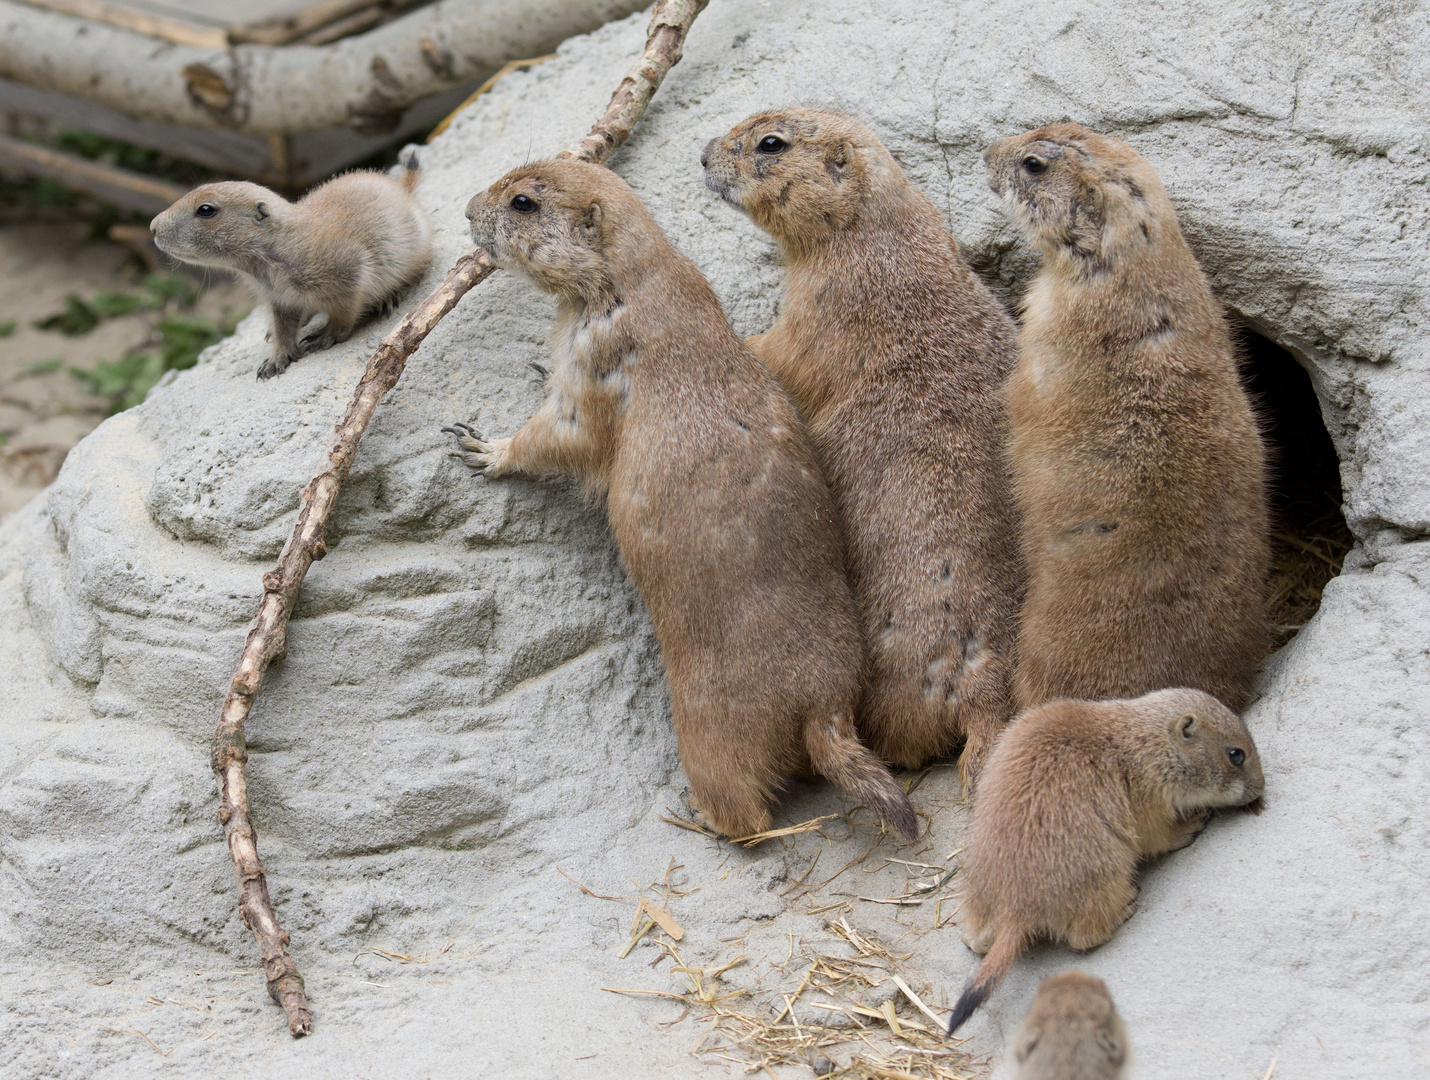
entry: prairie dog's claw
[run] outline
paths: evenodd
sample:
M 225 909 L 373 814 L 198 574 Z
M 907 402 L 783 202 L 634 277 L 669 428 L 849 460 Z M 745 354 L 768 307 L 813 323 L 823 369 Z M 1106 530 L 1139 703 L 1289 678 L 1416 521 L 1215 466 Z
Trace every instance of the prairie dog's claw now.
M 468 424 L 457 422 L 441 430 L 456 437 L 458 448 L 454 455 L 470 468 L 489 477 L 494 477 L 507 471 L 506 460 L 510 439 L 487 439 L 478 433 Z
M 442 427 L 441 432 L 450 434 L 459 438 L 469 438 L 481 440 L 482 436 L 473 429 L 470 425 L 460 422 L 455 422 L 451 425 Z
M 281 374 L 295 361 L 299 358 L 299 354 L 295 352 L 281 358 L 276 356 L 271 357 L 262 364 L 257 371 L 257 379 L 266 380 Z

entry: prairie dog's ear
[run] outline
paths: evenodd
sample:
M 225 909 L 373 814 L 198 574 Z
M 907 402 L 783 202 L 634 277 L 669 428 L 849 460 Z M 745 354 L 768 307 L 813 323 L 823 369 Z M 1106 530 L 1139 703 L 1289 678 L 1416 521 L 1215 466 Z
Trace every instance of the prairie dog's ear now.
M 1098 1044 L 1107 1056 L 1108 1061 L 1114 1065 L 1121 1065 L 1125 1058 L 1125 1048 L 1122 1041 L 1113 1032 L 1106 1029 L 1099 1029 L 1095 1037 Z
M 1085 217 L 1097 227 L 1101 228 L 1106 219 L 1106 192 L 1096 183 L 1089 182 L 1082 186 L 1075 199 L 1078 212 Z
M 592 201 L 585 209 L 580 216 L 580 223 L 583 228 L 589 231 L 594 231 L 598 229 L 603 218 L 603 211 L 599 201 Z
M 1013 1051 L 1016 1060 L 1020 1063 L 1024 1062 L 1031 1054 L 1035 1048 L 1041 1036 L 1041 1026 L 1021 1027 L 1015 1035 Z
M 1194 714 L 1188 713 L 1180 716 L 1176 723 L 1176 730 L 1183 740 L 1189 741 L 1194 737 L 1197 727 L 1197 718 Z
M 262 201 L 257 201 L 254 207 L 254 217 L 255 221 L 261 223 L 267 219 L 270 215 L 269 209 L 266 203 Z
M 854 152 L 854 147 L 852 143 L 846 140 L 835 146 L 826 154 L 825 165 L 831 176 L 837 182 L 842 182 L 845 178 L 849 167 L 853 160 Z

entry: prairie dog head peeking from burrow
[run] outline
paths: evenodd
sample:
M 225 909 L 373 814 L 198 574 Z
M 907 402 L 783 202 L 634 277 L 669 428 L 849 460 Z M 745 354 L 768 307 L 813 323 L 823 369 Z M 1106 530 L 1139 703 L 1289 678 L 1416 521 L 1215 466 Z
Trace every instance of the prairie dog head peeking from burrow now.
M 1125 1029 L 1103 980 L 1079 971 L 1070 971 L 1042 980 L 1034 1001 L 1015 1033 L 1010 1049 L 1018 1069 L 1015 1080 L 1119 1080 L 1128 1056 L 1128 1042 Z

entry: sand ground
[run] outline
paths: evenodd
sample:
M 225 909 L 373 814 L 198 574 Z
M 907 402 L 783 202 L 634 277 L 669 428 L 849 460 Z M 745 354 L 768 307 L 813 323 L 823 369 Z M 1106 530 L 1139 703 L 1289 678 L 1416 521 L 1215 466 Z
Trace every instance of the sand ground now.
M 154 339 L 159 312 L 147 311 L 107 319 L 87 334 L 75 337 L 37 327 L 36 322 L 63 309 L 70 293 L 85 298 L 104 292 L 137 291 L 149 271 L 129 248 L 106 239 L 92 239 L 88 222 L 76 220 L 0 224 L 0 331 L 13 322 L 13 329 L 0 339 L 0 509 L 0 517 L 19 508 L 55 479 L 68 451 L 105 418 L 109 403 L 94 396 L 72 368 L 89 369 L 99 362 L 117 360 Z M 194 312 L 215 320 L 233 321 L 249 310 L 253 302 L 236 282 L 218 279 L 205 282 Z

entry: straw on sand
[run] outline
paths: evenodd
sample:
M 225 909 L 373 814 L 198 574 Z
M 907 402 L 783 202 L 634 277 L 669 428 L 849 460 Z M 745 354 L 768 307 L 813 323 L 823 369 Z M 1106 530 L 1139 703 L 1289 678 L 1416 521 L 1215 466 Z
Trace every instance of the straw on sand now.
M 838 1080 L 970 1080 L 981 1073 L 961 1046 L 944 1038 L 944 1022 L 896 969 L 902 960 L 843 918 L 826 923 L 826 928 L 853 948 L 850 956 L 823 951 L 813 943 L 792 943 L 791 955 L 783 965 L 771 965 L 770 974 L 783 974 L 783 979 L 761 976 L 759 993 L 720 985 L 722 974 L 749 961 L 743 952 L 717 968 L 701 968 L 686 964 L 674 942 L 661 939 L 655 943 L 675 962 L 669 972 L 686 980 L 685 992 L 623 987 L 602 987 L 610 993 L 671 999 L 686 1006 L 676 1023 L 692 1014 L 706 1028 L 690 1051 L 694 1054 L 740 1064 L 747 1074 L 764 1073 L 778 1066 L 801 1065 Z M 884 998 L 877 1008 L 865 1003 L 871 992 L 889 983 L 916 1011 L 912 1016 L 897 1013 L 894 999 Z

